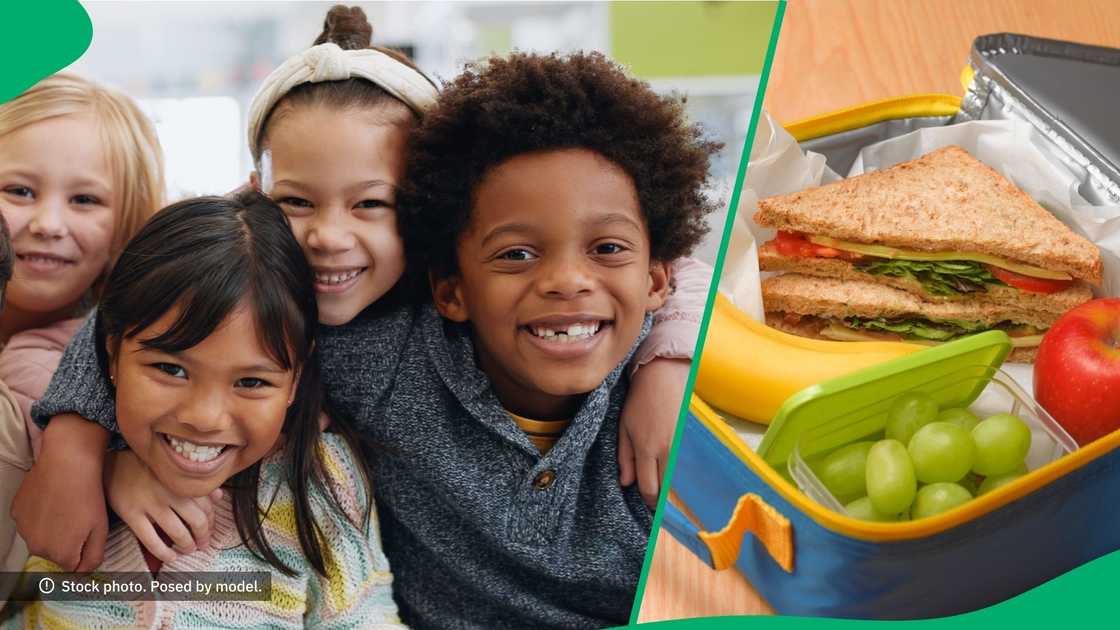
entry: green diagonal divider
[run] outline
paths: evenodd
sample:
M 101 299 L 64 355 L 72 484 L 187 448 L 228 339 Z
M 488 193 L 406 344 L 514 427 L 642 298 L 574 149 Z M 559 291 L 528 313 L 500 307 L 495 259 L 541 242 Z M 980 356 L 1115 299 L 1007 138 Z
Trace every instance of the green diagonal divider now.
M 679 412 L 678 421 L 669 457 L 663 477 L 663 490 L 660 495 L 652 524 L 649 543 L 631 612 L 630 624 L 635 624 L 639 615 L 665 509 L 676 463 L 677 452 L 683 432 L 684 418 L 695 381 L 716 295 L 718 291 L 718 281 L 722 273 L 724 257 L 729 242 L 761 109 L 786 6 L 786 0 L 779 0 L 775 3 L 764 3 L 773 9 L 773 17 L 770 23 L 770 37 L 760 77 L 749 130 L 742 149 L 739 167 L 728 208 L 719 251 L 713 271 L 713 277 L 693 356 L 693 361 Z

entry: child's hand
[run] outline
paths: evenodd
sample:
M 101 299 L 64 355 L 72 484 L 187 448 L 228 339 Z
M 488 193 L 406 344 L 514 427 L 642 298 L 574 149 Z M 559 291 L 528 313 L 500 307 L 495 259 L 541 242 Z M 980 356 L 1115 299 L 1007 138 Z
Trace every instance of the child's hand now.
M 39 459 L 25 477 L 12 503 L 11 515 L 31 554 L 48 559 L 67 571 L 90 572 L 101 564 L 107 539 L 108 521 L 101 481 L 101 472 L 109 434 L 104 428 L 71 414 L 53 418 L 44 433 Z
M 120 451 L 110 454 L 105 469 L 105 484 L 110 506 L 151 554 L 165 563 L 175 559 L 178 553 L 187 554 L 208 545 L 214 516 L 213 503 L 221 499 L 222 489 L 217 489 L 207 497 L 183 498 L 169 492 L 132 451 Z M 157 532 L 157 527 L 173 541 L 174 548 L 168 546 Z
M 641 367 L 634 375 L 621 417 L 619 441 L 620 484 L 627 487 L 637 480 L 643 501 L 653 509 L 656 505 L 663 476 L 675 431 L 681 403 L 691 364 L 689 360 L 658 358 Z

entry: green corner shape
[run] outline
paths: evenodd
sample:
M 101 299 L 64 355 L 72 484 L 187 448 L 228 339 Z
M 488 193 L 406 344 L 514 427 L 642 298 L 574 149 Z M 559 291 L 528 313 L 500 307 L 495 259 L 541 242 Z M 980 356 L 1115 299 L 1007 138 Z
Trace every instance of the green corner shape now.
M 870 630 L 952 630 L 963 629 L 990 630 L 1006 628 L 1095 628 L 1116 627 L 1115 585 L 1120 572 L 1120 551 L 1116 551 L 1091 561 L 1015 597 L 979 610 L 950 617 L 908 621 L 880 621 L 786 616 L 716 617 L 650 623 L 639 626 L 651 630 L 727 630 L 734 628 L 772 628 L 780 630 L 831 630 L 835 629 Z
M 0 62 L 0 103 L 8 101 L 29 88 L 43 78 L 64 68 L 79 58 L 89 46 L 92 39 L 92 23 L 86 11 L 77 0 L 38 0 L 34 2 L 4 2 L 0 7 Z

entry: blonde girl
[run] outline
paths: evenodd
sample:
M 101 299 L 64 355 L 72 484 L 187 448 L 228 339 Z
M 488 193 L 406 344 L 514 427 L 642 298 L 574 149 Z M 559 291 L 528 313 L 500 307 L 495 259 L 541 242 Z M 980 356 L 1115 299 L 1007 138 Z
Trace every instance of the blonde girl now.
M 4 570 L 18 570 L 28 554 L 7 513 L 11 500 L 40 445 L 40 430 L 30 421 L 30 404 L 43 395 L 65 346 L 96 299 L 108 270 L 127 242 L 161 205 L 164 183 L 162 154 L 153 126 L 131 99 L 74 75 L 61 73 L 48 77 L 0 108 L 0 213 L 9 225 L 15 270 L 7 286 L 0 318 L 0 378 L 10 391 L 16 413 L 0 416 L 3 448 L 0 457 L 0 557 Z
M 164 183 L 162 154 L 153 126 L 130 98 L 74 75 L 59 72 L 0 107 L 0 210 L 9 225 L 15 257 L 13 276 L 8 286 L 0 319 L 0 341 L 7 343 L 0 357 L 0 377 L 12 390 L 27 421 L 31 402 L 42 395 L 66 343 L 93 304 L 105 275 L 125 244 L 161 205 Z M 38 445 L 38 429 L 27 422 L 33 444 Z

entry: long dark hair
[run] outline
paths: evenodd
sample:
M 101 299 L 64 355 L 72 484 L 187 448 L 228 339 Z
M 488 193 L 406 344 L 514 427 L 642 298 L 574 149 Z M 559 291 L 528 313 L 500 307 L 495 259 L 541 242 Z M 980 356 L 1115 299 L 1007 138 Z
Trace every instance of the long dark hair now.
M 332 507 L 344 515 L 339 499 L 330 488 L 318 445 L 320 430 L 318 418 L 322 403 L 319 364 L 314 342 L 318 316 L 311 271 L 282 211 L 266 197 L 248 190 L 231 197 L 203 197 L 181 201 L 158 212 L 126 246 L 110 274 L 98 308 L 98 351 L 103 370 L 108 373 L 107 340 L 130 338 L 142 332 L 177 305 L 181 313 L 170 329 L 142 344 L 171 354 L 188 349 L 205 340 L 242 302 L 250 305 L 262 346 L 284 370 L 299 370 L 297 392 L 284 420 L 286 476 L 293 497 L 298 538 L 304 554 L 319 574 L 326 575 L 321 533 L 311 508 L 311 490 L 316 488 L 331 498 Z M 259 504 L 260 461 L 231 478 L 234 517 L 239 534 L 251 552 L 289 576 L 296 572 L 281 561 L 263 534 L 262 521 L 272 503 Z M 371 497 L 369 481 L 356 437 L 343 421 L 331 425 L 349 443 L 358 461 L 367 497 Z M 368 508 L 364 520 L 359 526 L 368 527 Z

